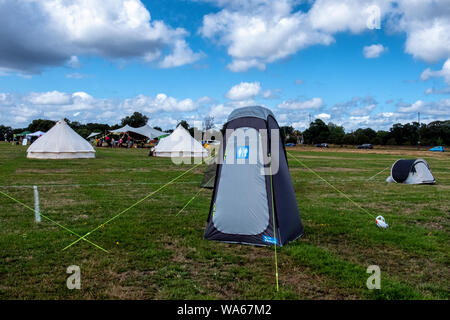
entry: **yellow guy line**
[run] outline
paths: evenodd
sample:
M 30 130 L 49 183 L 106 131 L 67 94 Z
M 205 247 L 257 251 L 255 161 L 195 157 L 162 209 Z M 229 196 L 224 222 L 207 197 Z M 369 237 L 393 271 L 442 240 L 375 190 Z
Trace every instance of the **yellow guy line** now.
M 320 179 L 330 186 L 330 187 L 343 196 L 352 203 L 360 209 L 365 213 L 374 218 L 376 217 L 373 215 L 367 210 L 353 200 L 343 192 L 338 189 L 335 187 L 333 185 L 323 178 L 313 170 L 297 158 L 288 152 L 286 153 L 293 158 L 299 163 L 315 175 Z
M 39 211 L 40 216 L 44 218 L 63 229 L 68 232 L 79 237 L 81 237 L 80 235 L 73 231 L 62 225 L 50 218 L 40 212 Z M 1 191 L 0 190 L 0 194 L 1 194 L 19 204 L 28 209 L 34 213 L 38 213 L 35 210 L 22 202 L 7 194 Z M 105 252 L 109 252 L 107 250 L 94 243 L 87 239 L 82 239 L 89 243 L 93 245 L 99 249 Z
M 118 218 L 119 216 L 133 208 L 153 195 L 160 191 L 191 171 L 201 165 L 204 162 L 200 162 L 200 163 L 196 165 L 184 172 L 180 175 L 173 179 L 156 190 L 152 192 L 132 205 L 125 209 L 106 221 L 87 233 L 64 248 L 61 250 L 65 250 L 72 246 L 81 240 L 83 240 L 88 236 L 100 228 Z

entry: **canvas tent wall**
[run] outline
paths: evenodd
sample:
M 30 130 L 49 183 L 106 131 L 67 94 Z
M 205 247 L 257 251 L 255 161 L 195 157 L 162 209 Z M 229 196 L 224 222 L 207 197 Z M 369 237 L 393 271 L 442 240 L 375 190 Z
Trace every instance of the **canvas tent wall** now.
M 60 120 L 46 133 L 37 139 L 27 150 L 27 158 L 44 159 L 62 159 L 85 158 L 95 158 L 95 150 L 91 145 L 71 128 L 67 124 L 64 120 Z
M 391 175 L 387 178 L 386 182 L 392 182 L 410 184 L 434 184 L 436 183 L 435 179 L 432 174 L 429 166 L 427 162 L 423 159 L 400 159 L 394 163 L 391 169 Z
M 179 125 L 168 137 L 162 138 L 156 146 L 154 155 L 160 157 L 207 157 L 208 153 L 206 149 L 202 146 L 200 142 L 194 139 L 190 134 L 183 126 Z
M 281 246 L 300 237 L 303 233 L 303 229 L 294 191 L 288 167 L 285 149 L 280 135 L 275 135 L 276 141 L 268 134 L 266 139 L 262 138 L 261 130 L 279 130 L 279 126 L 272 112 L 265 108 L 256 106 L 236 109 L 230 115 L 225 125 L 226 135 L 222 144 L 219 157 L 222 161 L 217 166 L 215 183 L 205 233 L 205 239 L 236 243 L 241 243 L 257 245 L 277 245 Z M 262 157 L 271 159 L 270 164 L 265 166 L 266 161 L 259 161 Z M 258 161 L 249 162 L 252 155 L 258 155 Z M 274 173 L 271 168 L 277 163 L 278 170 Z M 244 139 L 239 139 L 238 135 L 244 134 Z

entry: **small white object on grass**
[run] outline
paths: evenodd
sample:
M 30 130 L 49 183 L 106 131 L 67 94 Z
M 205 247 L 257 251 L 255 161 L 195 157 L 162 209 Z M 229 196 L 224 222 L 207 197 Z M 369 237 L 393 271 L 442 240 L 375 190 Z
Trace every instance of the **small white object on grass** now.
M 383 228 L 388 228 L 389 226 L 385 221 L 384 217 L 383 216 L 380 216 L 376 217 L 376 223 L 378 227 Z
M 39 205 L 39 196 L 37 186 L 33 186 L 34 191 L 35 205 L 35 220 L 38 224 L 41 221 Z

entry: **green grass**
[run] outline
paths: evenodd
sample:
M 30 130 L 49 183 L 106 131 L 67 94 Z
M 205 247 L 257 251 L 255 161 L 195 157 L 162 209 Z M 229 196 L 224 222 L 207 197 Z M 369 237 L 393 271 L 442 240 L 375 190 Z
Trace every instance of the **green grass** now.
M 277 250 L 281 289 L 276 291 L 273 248 L 226 244 L 204 240 L 203 235 L 210 202 L 211 190 L 202 190 L 197 198 L 177 216 L 178 211 L 198 192 L 204 164 L 89 236 L 90 240 L 110 251 L 106 254 L 83 240 L 66 250 L 61 250 L 78 238 L 44 219 L 39 225 L 34 222 L 34 213 L 0 194 L 0 299 L 449 299 L 449 270 L 450 158 L 445 154 L 425 154 L 439 184 L 432 186 L 411 186 L 384 183 L 388 170 L 368 182 L 370 177 L 402 157 L 401 153 L 351 152 L 335 149 L 317 151 L 306 148 L 289 151 L 375 216 L 383 215 L 391 227 L 386 230 L 377 228 L 373 218 L 356 207 L 295 161 L 288 159 L 305 231 L 303 238 Z M 79 234 L 85 234 L 188 169 L 193 165 L 176 166 L 168 159 L 147 157 L 147 150 L 122 150 L 98 149 L 96 159 L 80 160 L 30 160 L 25 157 L 25 148 L 2 143 L 0 147 L 0 190 L 32 207 L 34 202 L 32 185 L 38 185 L 42 213 Z M 81 290 L 68 290 L 66 286 L 66 267 L 77 264 L 81 269 Z M 381 268 L 381 290 L 367 290 L 367 266 L 376 264 Z

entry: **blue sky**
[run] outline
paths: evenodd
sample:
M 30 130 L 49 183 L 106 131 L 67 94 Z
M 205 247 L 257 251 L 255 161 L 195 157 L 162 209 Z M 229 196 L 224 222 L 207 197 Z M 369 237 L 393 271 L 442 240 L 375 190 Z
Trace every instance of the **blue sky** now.
M 394 123 L 414 121 L 420 111 L 423 122 L 450 119 L 450 1 L 383 1 L 348 0 L 339 2 L 329 0 L 307 1 L 282 0 L 277 2 L 262 0 L 237 1 L 209 0 L 179 0 L 151 1 L 127 0 L 76 0 L 66 1 L 50 0 L 19 2 L 7 0 L 0 3 L 0 76 L 0 124 L 23 127 L 36 118 L 57 119 L 66 117 L 74 121 L 117 123 L 123 117 L 137 110 L 149 116 L 151 125 L 172 129 L 180 119 L 186 119 L 193 124 L 208 115 L 214 116 L 217 124 L 222 124 L 233 109 L 241 106 L 258 104 L 273 109 L 281 125 L 290 125 L 302 130 L 306 128 L 309 116 L 343 125 L 347 131 L 360 127 L 387 129 Z M 368 28 L 370 21 L 379 22 L 379 28 Z M 26 25 L 19 23 L 24 16 L 31 22 Z

